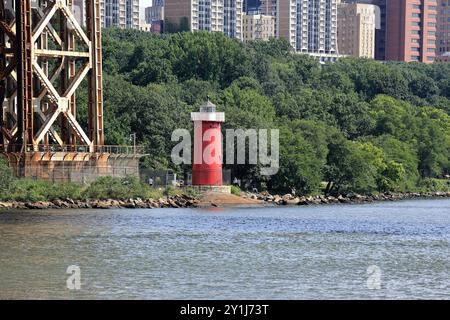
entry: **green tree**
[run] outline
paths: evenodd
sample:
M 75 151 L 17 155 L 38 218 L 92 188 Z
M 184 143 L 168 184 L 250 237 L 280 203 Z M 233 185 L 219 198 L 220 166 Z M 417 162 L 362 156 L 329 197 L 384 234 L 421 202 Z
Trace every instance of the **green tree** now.
M 280 151 L 280 167 L 279 171 L 272 179 L 271 184 L 272 188 L 280 191 L 289 193 L 295 190 L 297 194 L 310 194 L 318 191 L 322 180 L 322 172 L 323 164 L 317 158 L 317 152 L 313 146 L 307 142 L 300 132 L 294 132 L 290 127 L 282 127 L 280 133 L 280 138 L 281 142 Z
M 7 161 L 4 158 L 0 157 L 0 198 L 1 198 L 5 197 L 11 188 L 14 181 L 14 177 L 11 169 L 8 165 Z
M 377 189 L 377 179 L 380 169 L 383 168 L 383 151 L 369 143 L 363 143 L 363 144 L 345 140 L 342 136 L 334 135 L 328 146 L 329 150 L 325 172 L 326 181 L 328 182 L 325 193 L 338 193 L 346 191 L 366 192 L 370 192 Z
M 137 132 L 138 143 L 144 145 L 149 156 L 143 160 L 143 165 L 152 168 L 171 168 L 181 170 L 170 162 L 171 133 L 174 128 L 192 129 L 188 114 L 197 109 L 209 96 L 227 116 L 224 128 L 282 128 L 281 144 L 282 148 L 281 160 L 287 169 L 280 168 L 280 175 L 270 180 L 259 175 L 259 166 L 232 167 L 239 178 L 268 183 L 280 189 L 298 188 L 302 192 L 317 192 L 317 176 L 329 182 L 329 189 L 333 192 L 384 190 L 404 191 L 419 188 L 438 188 L 441 184 L 432 180 L 450 172 L 449 158 L 450 64 L 441 63 L 429 64 L 392 62 L 382 63 L 373 60 L 348 57 L 339 60 L 335 63 L 321 64 L 312 57 L 294 53 L 288 41 L 284 39 L 243 43 L 219 33 L 199 32 L 182 32 L 158 36 L 136 30 L 108 28 L 103 34 L 104 95 L 106 144 L 129 144 L 129 133 Z M 85 90 L 77 93 L 77 116 L 86 130 L 87 116 L 87 95 Z M 82 82 L 83 89 L 87 89 L 87 82 Z

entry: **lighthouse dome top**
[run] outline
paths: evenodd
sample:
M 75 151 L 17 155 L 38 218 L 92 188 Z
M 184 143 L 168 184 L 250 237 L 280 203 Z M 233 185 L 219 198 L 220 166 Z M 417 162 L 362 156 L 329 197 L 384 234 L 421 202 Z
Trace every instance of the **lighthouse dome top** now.
M 216 108 L 217 108 L 215 104 L 213 104 L 208 98 L 208 100 L 205 104 L 200 107 L 200 112 L 207 112 L 211 113 L 216 112 Z
M 201 121 L 220 122 L 224 122 L 225 120 L 225 114 L 222 112 L 216 112 L 216 105 L 214 105 L 208 98 L 208 100 L 205 104 L 200 107 L 200 112 L 192 112 L 191 115 L 191 120 L 195 122 L 196 121 Z

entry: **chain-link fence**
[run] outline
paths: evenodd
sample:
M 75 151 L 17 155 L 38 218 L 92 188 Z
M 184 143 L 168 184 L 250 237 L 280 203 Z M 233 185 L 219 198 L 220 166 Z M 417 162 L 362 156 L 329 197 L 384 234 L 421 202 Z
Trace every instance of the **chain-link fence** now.
M 140 169 L 140 175 L 141 181 L 155 187 L 170 187 L 168 186 L 179 187 L 188 186 L 192 185 L 192 175 L 191 171 L 187 171 L 181 174 L 178 174 L 171 170 L 160 170 Z M 231 170 L 227 169 L 223 169 L 223 185 L 231 185 Z
M 121 178 L 128 176 L 134 176 L 139 177 L 139 161 L 138 157 L 126 155 L 109 156 L 99 156 L 91 154 L 64 154 L 68 157 L 59 157 L 55 156 L 50 159 L 43 157 L 36 159 L 32 155 L 3 157 L 9 160 L 10 166 L 17 177 L 38 180 L 46 180 L 56 182 L 65 182 L 90 183 L 94 181 L 99 177 L 108 176 Z

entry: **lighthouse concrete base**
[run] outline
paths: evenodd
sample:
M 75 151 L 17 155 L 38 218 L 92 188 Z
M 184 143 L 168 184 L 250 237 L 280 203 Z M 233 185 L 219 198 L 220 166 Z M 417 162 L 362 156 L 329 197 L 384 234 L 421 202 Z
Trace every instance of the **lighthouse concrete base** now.
M 216 193 L 231 194 L 231 186 L 217 186 L 199 185 L 194 185 L 189 187 L 193 188 L 196 191 L 200 193 L 212 192 Z

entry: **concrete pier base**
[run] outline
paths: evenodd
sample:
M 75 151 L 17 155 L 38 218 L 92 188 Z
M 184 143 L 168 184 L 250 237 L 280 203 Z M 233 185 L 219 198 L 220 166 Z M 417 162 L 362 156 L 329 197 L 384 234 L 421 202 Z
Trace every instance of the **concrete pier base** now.
M 98 177 L 105 176 L 119 177 L 134 176 L 139 177 L 139 155 L 100 153 L 74 152 L 26 152 L 24 153 L 6 153 L 0 154 L 0 157 L 4 157 L 8 162 L 15 175 L 20 178 L 66 182 L 89 183 L 95 181 Z

